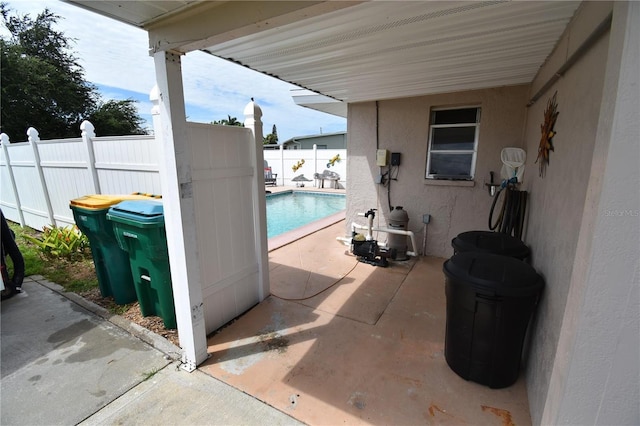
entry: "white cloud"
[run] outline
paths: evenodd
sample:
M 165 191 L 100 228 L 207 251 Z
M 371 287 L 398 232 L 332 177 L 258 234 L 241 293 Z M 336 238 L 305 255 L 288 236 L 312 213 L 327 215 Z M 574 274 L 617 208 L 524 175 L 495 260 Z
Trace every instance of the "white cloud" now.
M 252 96 L 262 109 L 265 133 L 270 132 L 274 123 L 277 127 L 280 141 L 296 136 L 319 133 L 321 128 L 325 132 L 341 131 L 346 129 L 346 120 L 297 106 L 291 98 L 289 90 L 295 86 L 201 52 L 192 52 L 182 57 L 183 81 L 187 114 L 191 121 L 210 122 L 230 115 L 242 120 L 243 109 Z M 154 61 L 148 54 L 148 40 L 146 32 L 137 28 L 59 1 L 33 0 L 9 1 L 9 7 L 20 14 L 29 14 L 33 17 L 47 8 L 62 17 L 56 29 L 64 32 L 67 37 L 75 39 L 74 50 L 85 71 L 85 78 L 92 83 L 140 93 L 148 94 L 155 83 Z M 138 103 L 141 114 L 147 115 L 148 103 Z

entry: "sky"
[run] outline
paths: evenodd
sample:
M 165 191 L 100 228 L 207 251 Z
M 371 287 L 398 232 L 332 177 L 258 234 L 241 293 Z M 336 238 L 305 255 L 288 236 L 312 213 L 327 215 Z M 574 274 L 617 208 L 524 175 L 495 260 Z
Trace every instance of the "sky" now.
M 346 119 L 297 106 L 291 98 L 290 90 L 298 87 L 274 78 L 198 51 L 182 56 L 183 82 L 187 117 L 189 121 L 207 123 L 217 120 L 226 119 L 228 115 L 242 121 L 244 108 L 252 97 L 263 111 L 263 128 L 266 136 L 276 124 L 280 144 L 292 137 L 346 131 Z M 55 29 L 63 32 L 67 38 L 72 40 L 72 50 L 85 72 L 85 79 L 97 86 L 103 100 L 115 100 L 134 99 L 141 117 L 151 123 L 149 94 L 155 83 L 155 73 L 153 59 L 148 53 L 148 39 L 145 31 L 69 4 L 54 0 L 8 0 L 10 9 L 20 15 L 29 14 L 33 19 L 47 7 L 60 18 Z M 3 25 L 0 32 L 4 38 L 8 34 Z

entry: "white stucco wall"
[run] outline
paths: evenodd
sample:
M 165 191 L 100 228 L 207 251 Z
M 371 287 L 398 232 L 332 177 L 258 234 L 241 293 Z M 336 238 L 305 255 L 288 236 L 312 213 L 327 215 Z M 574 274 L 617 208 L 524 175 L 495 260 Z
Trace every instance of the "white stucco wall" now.
M 377 208 L 376 224 L 385 225 L 389 212 L 386 187 L 373 183 L 380 170 L 376 165 L 376 148 L 387 149 L 402 154 L 397 180 L 391 182 L 390 205 L 403 207 L 409 213 L 409 229 L 416 233 L 418 251 L 422 250 L 423 214 L 429 213 L 432 217 L 427 232 L 427 254 L 444 257 L 452 255 L 451 240 L 461 232 L 472 230 L 486 230 L 492 200 L 484 183 L 490 181 L 490 171 L 495 171 L 495 179 L 499 181 L 501 164 L 500 155 L 502 148 L 509 146 L 523 147 L 522 134 L 528 85 L 498 88 L 384 101 L 350 104 L 348 116 L 348 168 L 350 172 L 349 190 L 347 194 L 347 223 L 353 220 L 365 224 L 364 220 L 356 216 L 356 212 L 364 212 L 371 208 Z M 430 112 L 433 107 L 453 107 L 457 106 L 480 106 L 482 110 L 475 178 L 473 182 L 429 181 L 425 177 Z M 532 178 L 533 170 L 526 170 L 525 179 Z M 381 233 L 377 238 L 383 242 L 387 236 Z
M 560 113 L 555 129 L 558 133 L 554 138 L 555 151 L 551 152 L 550 163 L 544 178 L 536 177 L 525 184 L 530 194 L 528 231 L 525 241 L 533 250 L 532 264 L 544 277 L 547 285 L 538 310 L 537 320 L 532 329 L 532 343 L 527 366 L 527 384 L 533 423 L 539 423 L 548 404 L 562 404 L 557 398 L 549 398 L 549 386 L 555 382 L 564 382 L 565 369 L 554 368 L 558 356 L 567 356 L 557 349 L 564 344 L 560 341 L 567 305 L 579 312 L 582 307 L 574 304 L 576 300 L 567 300 L 573 285 L 581 285 L 581 275 L 588 264 L 585 258 L 593 236 L 593 216 L 600 190 L 592 184 L 588 194 L 590 181 L 601 179 L 606 172 L 602 158 L 607 153 L 601 145 L 608 141 L 603 137 L 596 142 L 599 129 L 602 124 L 602 110 L 605 76 L 610 40 L 608 32 L 591 46 L 585 55 L 576 63 L 528 110 L 526 134 L 527 152 L 536 152 L 540 138 L 540 126 L 547 101 L 557 90 L 558 109 Z M 547 81 L 551 69 L 558 69 L 598 25 L 605 20 L 613 6 L 609 3 L 585 3 L 578 11 L 561 42 L 532 85 L 532 94 Z M 530 156 L 527 167 L 534 167 L 535 156 Z
M 576 63 L 527 111 L 526 148 L 530 154 L 527 164 L 530 179 L 525 182 L 525 189 L 529 191 L 529 219 L 525 242 L 532 248 L 532 264 L 545 279 L 546 285 L 532 329 L 532 343 L 526 368 L 530 408 L 534 424 L 539 423 L 545 406 L 572 276 L 590 176 L 599 171 L 591 169 L 601 107 L 609 37 L 607 33 L 598 40 L 580 60 Z M 547 81 L 552 70 L 557 70 L 611 10 L 611 5 L 601 3 L 582 6 L 556 49 L 532 85 L 532 95 Z M 538 174 L 538 164 L 534 164 L 540 139 L 540 127 L 548 100 L 556 91 L 559 115 L 555 128 L 557 134 L 553 139 L 554 150 L 550 154 L 550 161 L 543 179 Z
M 547 311 L 556 318 L 541 316 L 540 330 L 553 329 L 553 333 L 559 335 L 556 344 L 543 332 L 536 333 L 532 353 L 532 363 L 527 375 L 532 418 L 536 424 L 602 424 L 631 425 L 640 424 L 640 301 L 640 212 L 640 123 L 640 92 L 637 71 L 640 67 L 640 4 L 619 2 L 614 4 L 585 4 L 568 35 L 577 40 L 575 32 L 588 27 L 585 23 L 596 23 L 613 8 L 612 29 L 605 39 L 591 50 L 583 63 L 577 64 L 574 77 L 569 76 L 557 85 L 559 93 L 583 77 L 592 78 L 593 71 L 602 69 L 602 97 L 596 123 L 595 140 L 583 212 L 575 220 L 580 221 L 574 258 L 568 282 L 558 282 L 548 279 L 548 285 L 566 288 L 568 292 L 562 318 L 557 318 L 559 312 Z M 564 256 L 554 259 L 538 259 L 536 263 L 541 270 L 558 271 L 565 260 Z M 572 105 L 572 109 L 589 111 L 583 101 Z M 578 149 L 583 146 L 577 140 L 570 143 Z M 550 374 L 549 383 L 541 381 Z M 547 308 L 553 304 L 548 296 Z M 593 84 L 583 89 L 593 89 Z

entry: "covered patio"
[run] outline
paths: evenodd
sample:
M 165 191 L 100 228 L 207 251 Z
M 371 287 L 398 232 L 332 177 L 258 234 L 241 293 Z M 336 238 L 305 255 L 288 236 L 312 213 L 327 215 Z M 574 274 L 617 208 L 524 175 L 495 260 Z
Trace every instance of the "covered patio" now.
M 448 367 L 444 355 L 446 313 L 445 280 L 442 270 L 443 258 L 427 256 L 392 263 L 386 269 L 359 262 L 335 238 L 344 234 L 344 220 L 269 253 L 271 296 L 230 324 L 207 338 L 209 358 L 198 369 L 274 407 L 307 424 L 446 424 L 531 425 L 524 376 L 508 388 L 494 389 L 462 379 Z

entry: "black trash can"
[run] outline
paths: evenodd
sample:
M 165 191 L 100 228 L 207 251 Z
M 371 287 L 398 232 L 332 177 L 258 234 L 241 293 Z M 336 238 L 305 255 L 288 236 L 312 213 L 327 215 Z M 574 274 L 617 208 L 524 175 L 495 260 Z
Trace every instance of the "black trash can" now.
M 512 385 L 518 378 L 523 346 L 527 328 L 540 296 L 544 284 L 542 279 L 530 265 L 515 258 L 478 252 L 463 252 L 455 255 L 444 263 L 443 269 L 446 277 L 445 287 L 447 304 L 446 315 L 445 358 L 451 369 L 463 378 L 494 388 L 502 388 Z
M 522 260 L 527 259 L 530 255 L 530 249 L 519 239 L 510 235 L 498 232 L 482 231 L 469 231 L 460 234 L 452 240 L 452 246 L 455 253 L 464 252 L 477 252 L 497 254 L 516 258 Z

